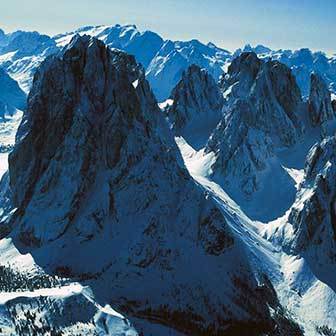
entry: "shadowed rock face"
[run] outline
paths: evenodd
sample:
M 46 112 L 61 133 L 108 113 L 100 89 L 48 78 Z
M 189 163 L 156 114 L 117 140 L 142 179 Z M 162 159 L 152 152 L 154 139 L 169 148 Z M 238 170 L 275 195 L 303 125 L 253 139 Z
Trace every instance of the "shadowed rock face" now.
M 325 122 L 335 119 L 335 112 L 332 105 L 331 96 L 330 92 L 326 84 L 322 78 L 317 74 L 312 73 L 311 78 L 311 82 L 309 99 L 308 103 L 309 115 L 312 126 L 316 126 L 321 125 Z
M 199 147 L 195 142 L 199 144 L 204 144 L 220 120 L 222 115 L 221 111 L 224 103 L 223 97 L 216 82 L 206 71 L 201 69 L 197 65 L 192 65 L 183 73 L 182 78 L 172 92 L 171 97 L 173 104 L 167 110 L 167 114 L 173 130 L 176 135 L 182 136 L 190 143 Z
M 244 100 L 238 99 L 232 107 L 229 114 L 222 120 L 209 140 L 207 144 L 207 150 L 215 152 L 218 156 L 212 170 L 216 173 L 221 173 L 227 176 L 233 177 L 238 180 L 238 187 L 242 189 L 245 194 L 250 195 L 258 189 L 258 172 L 266 168 L 266 160 L 273 156 L 273 145 L 271 139 L 260 131 L 251 127 L 250 122 L 253 106 Z
M 294 77 L 288 67 L 276 61 L 262 61 L 253 53 L 250 52 L 242 54 L 234 60 L 229 68 L 228 73 L 221 83 L 222 88 L 227 99 L 225 108 L 228 112 L 237 99 L 243 99 L 248 101 L 252 107 L 250 111 L 249 120 L 250 126 L 261 130 L 268 134 L 271 138 L 283 146 L 290 146 L 294 144 L 301 133 L 302 126 L 299 121 L 298 116 L 299 109 L 302 102 L 301 94 Z
M 247 52 L 235 59 L 229 68 L 228 73 L 221 83 L 226 101 L 223 108 L 223 118 L 211 136 L 206 147 L 206 153 L 215 153 L 215 158 L 212 168 L 212 175 L 252 218 L 264 221 L 272 220 L 282 215 L 290 205 L 296 195 L 293 180 L 283 168 L 276 156 L 276 149 L 294 146 L 300 138 L 303 132 L 303 125 L 299 118 L 302 102 L 301 94 L 294 77 L 286 66 L 276 61 L 262 61 L 253 53 Z M 265 204 L 266 200 L 273 199 L 273 204 L 280 195 L 270 187 L 270 179 L 281 180 L 286 194 L 281 195 L 282 205 L 279 204 L 279 209 L 273 210 L 273 217 L 269 217 L 268 205 Z M 253 206 L 248 204 L 250 200 L 254 200 Z M 256 213 L 257 208 L 266 210 Z
M 270 316 L 266 299 L 261 293 L 239 240 L 232 232 L 225 219 L 213 200 L 190 176 L 178 158 L 178 152 L 141 70 L 130 56 L 110 50 L 98 40 L 86 36 L 75 38 L 61 54 L 48 58 L 37 71 L 29 98 L 28 108 L 18 132 L 18 142 L 9 159 L 9 171 L 12 207 L 16 209 L 10 220 L 11 235 L 20 246 L 28 246 L 37 263 L 60 274 L 89 279 L 104 302 L 113 300 L 129 310 L 131 314 L 147 318 L 155 317 L 181 330 L 195 330 L 195 334 L 222 332 L 228 328 L 237 328 L 241 323 L 253 326 L 257 333 L 273 327 L 274 322 Z
M 16 81 L 11 78 L 6 72 L 6 71 L 0 68 L 0 117 L 3 118 L 7 115 L 12 115 L 15 111 L 17 109 L 21 110 L 25 109 L 26 105 L 26 96 L 24 92 L 20 88 Z
M 335 114 L 336 112 L 336 100 L 332 100 L 332 105 L 334 112 Z
M 244 52 L 238 57 L 233 60 L 228 69 L 228 73 L 222 78 L 220 85 L 223 91 L 224 92 L 232 87 L 231 91 L 231 95 L 235 98 L 246 97 L 251 89 L 252 86 L 260 69 L 262 62 L 255 53 L 251 52 Z
M 292 243 L 292 248 L 295 252 L 306 256 L 314 269 L 317 269 L 317 273 L 325 281 L 330 283 L 330 276 L 325 278 L 326 275 L 334 272 L 336 263 L 336 176 L 336 137 L 328 137 L 320 143 L 315 145 L 311 150 L 308 155 L 305 167 L 305 174 L 304 179 L 300 186 L 297 197 L 289 217 L 289 222 L 293 225 L 294 231 L 294 237 Z M 336 285 L 333 279 L 332 286 Z

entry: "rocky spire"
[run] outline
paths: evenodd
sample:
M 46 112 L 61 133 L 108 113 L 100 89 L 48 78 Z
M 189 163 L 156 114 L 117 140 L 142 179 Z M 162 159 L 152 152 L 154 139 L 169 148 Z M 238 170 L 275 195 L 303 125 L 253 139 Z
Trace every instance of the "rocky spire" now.
M 260 69 L 262 62 L 257 56 L 254 52 L 243 52 L 242 54 L 233 60 L 228 69 L 228 73 L 222 77 L 221 83 L 221 87 L 224 93 L 229 89 L 230 96 L 234 98 L 239 98 L 248 96 L 250 90 L 253 84 Z
M 336 137 L 328 137 L 312 148 L 307 156 L 304 179 L 299 188 L 295 202 L 289 217 L 289 221 L 293 226 L 294 230 L 294 234 L 291 247 L 296 254 L 300 254 L 305 256 L 314 271 L 321 280 L 330 284 L 334 288 L 336 281 L 330 282 L 333 277 L 326 275 L 335 273 L 336 265 L 336 157 Z
M 211 133 L 220 120 L 222 107 L 224 102 L 223 97 L 214 79 L 204 70 L 195 65 L 191 65 L 183 74 L 180 81 L 172 92 L 171 97 L 173 101 L 172 105 L 167 110 L 167 114 L 173 130 L 176 135 L 182 136 L 192 145 L 198 147 L 205 144 Z
M 301 132 L 301 125 L 298 119 L 298 112 L 302 102 L 300 90 L 293 75 L 288 67 L 277 61 L 262 61 L 253 52 L 243 53 L 236 59 L 232 63 L 222 84 L 223 91 L 227 101 L 225 105 L 227 111 L 234 104 L 236 99 L 247 99 L 253 107 L 250 111 L 249 122 L 250 126 L 261 130 L 265 132 L 276 142 L 284 146 L 290 146 L 294 144 Z
M 320 75 L 313 73 L 311 76 L 310 94 L 308 103 L 309 115 L 312 126 L 316 126 L 321 125 L 326 122 L 335 119 L 335 112 L 333 109 L 330 92 L 326 84 Z
M 0 116 L 2 119 L 6 115 L 12 115 L 17 110 L 15 109 L 24 110 L 26 105 L 26 96 L 19 86 L 15 80 L 10 77 L 4 69 L 0 68 Z
M 256 200 L 250 208 L 250 200 L 257 199 L 265 203 L 265 199 L 270 200 L 279 198 L 278 192 L 272 193 L 266 186 L 271 177 L 267 177 L 267 172 L 273 171 L 273 177 L 282 181 L 286 193 L 281 195 L 282 201 L 274 211 L 272 216 L 281 216 L 291 204 L 295 195 L 295 190 L 293 181 L 277 159 L 275 149 L 294 146 L 302 135 L 303 127 L 299 118 L 302 101 L 300 91 L 289 68 L 279 62 L 259 60 L 254 53 L 243 53 L 231 65 L 222 83 L 226 100 L 223 110 L 224 117 L 211 136 L 206 147 L 206 153 L 214 152 L 215 156 L 212 166 L 212 175 L 243 208 L 249 216 L 257 220 L 268 221 L 277 217 L 269 217 L 266 204 L 259 204 Z

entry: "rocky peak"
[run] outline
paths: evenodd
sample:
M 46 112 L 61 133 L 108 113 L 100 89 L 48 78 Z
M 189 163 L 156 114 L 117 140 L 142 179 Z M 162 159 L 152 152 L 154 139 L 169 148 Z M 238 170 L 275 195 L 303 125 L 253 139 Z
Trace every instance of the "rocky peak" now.
M 238 57 L 233 60 L 228 69 L 228 73 L 223 77 L 221 85 L 223 92 L 227 91 L 230 87 L 230 92 L 235 98 L 247 96 L 256 77 L 260 69 L 262 62 L 257 56 L 254 52 L 243 52 Z
M 309 115 L 312 126 L 316 126 L 321 125 L 326 122 L 335 119 L 335 113 L 333 109 L 331 98 L 331 94 L 325 82 L 321 76 L 316 73 L 311 74 L 311 79 L 310 92 L 308 104 Z
M 224 102 L 223 97 L 214 79 L 208 74 L 206 70 L 202 69 L 195 65 L 191 65 L 182 75 L 181 79 L 172 92 L 171 97 L 173 104 L 167 108 L 167 114 L 173 130 L 176 135 L 182 136 L 191 144 L 197 147 L 205 143 L 212 131 L 220 120 L 221 116 L 221 110 Z
M 264 204 L 257 204 L 259 200 L 264 203 L 266 199 L 277 199 L 278 195 L 268 191 L 267 184 L 270 177 L 266 177 L 267 172 L 273 171 L 276 178 L 281 179 L 287 191 L 282 197 L 282 204 L 273 212 L 273 216 L 280 216 L 284 213 L 295 197 L 295 189 L 292 180 L 276 158 L 276 149 L 290 147 L 297 143 L 303 132 L 303 125 L 299 118 L 302 106 L 301 94 L 294 77 L 288 67 L 276 61 L 262 61 L 253 53 L 243 53 L 232 64 L 224 81 L 225 95 L 226 99 L 223 110 L 223 118 L 219 125 L 214 131 L 206 146 L 206 153 L 215 153 L 215 159 L 212 165 L 212 175 L 244 209 L 252 218 L 265 221 L 276 219 L 269 217 L 268 210 L 255 212 L 257 208 L 265 208 Z M 250 207 L 249 203 L 254 198 L 258 199 Z
M 290 146 L 296 142 L 298 137 L 302 130 L 298 117 L 302 102 L 300 90 L 290 69 L 285 65 L 277 61 L 263 61 L 258 58 L 255 53 L 250 52 L 248 53 L 243 53 L 237 58 L 232 63 L 228 70 L 228 74 L 222 79 L 222 86 L 226 100 L 225 109 L 228 111 L 237 98 L 249 100 L 251 104 L 254 108 L 250 110 L 251 114 L 250 119 L 251 126 L 266 132 L 276 142 L 283 146 Z
M 306 48 L 302 48 L 300 49 L 295 51 L 292 56 L 292 64 L 296 66 L 302 66 L 303 63 L 306 67 L 311 68 L 313 64 L 314 60 L 313 54 L 310 49 Z
M 311 266 L 322 279 L 330 284 L 330 277 L 324 278 L 327 274 L 335 271 L 336 259 L 336 187 L 335 183 L 336 179 L 336 137 L 328 137 L 313 147 L 308 154 L 306 162 L 304 179 L 299 188 L 295 202 L 289 217 L 289 223 L 293 224 L 294 232 L 294 236 L 291 247 L 295 252 L 305 256 L 309 261 Z M 332 286 L 336 285 L 334 280 Z
M 251 126 L 251 117 L 253 108 L 250 103 L 245 100 L 238 99 L 217 127 L 207 143 L 206 151 L 216 153 L 217 157 L 215 162 L 212 168 L 215 175 L 223 175 L 230 179 L 238 181 L 237 189 L 241 189 L 246 195 L 251 196 L 258 188 L 258 172 L 266 168 L 266 160 L 273 155 L 273 146 L 270 138 L 266 136 Z
M 26 105 L 26 95 L 21 89 L 16 81 L 9 76 L 5 70 L 0 67 L 0 101 L 1 105 L 0 110 L 0 116 L 3 118 L 7 113 L 6 111 L 10 111 L 15 112 L 15 109 L 24 110 Z
M 21 149 L 27 143 L 31 143 L 32 162 L 25 162 L 16 157 L 20 151 L 20 146 L 13 152 L 10 158 L 10 172 L 15 204 L 24 206 L 22 202 L 27 203 L 34 185 L 48 164 L 49 160 L 54 156 L 58 148 L 64 141 L 73 124 L 80 121 L 80 126 L 91 124 L 95 126 L 90 133 L 90 137 L 102 127 L 102 123 L 115 119 L 120 121 L 119 137 L 111 134 L 107 136 L 119 141 L 123 127 L 128 128 L 137 120 L 144 120 L 138 107 L 139 103 L 133 87 L 129 80 L 130 72 L 126 71 L 125 63 L 118 63 L 118 70 L 114 64 L 112 53 L 101 41 L 85 36 L 81 38 L 75 37 L 67 48 L 63 50 L 59 56 L 53 56 L 47 59 L 36 73 L 32 90 L 29 96 L 28 108 L 18 132 L 22 136 L 28 132 L 27 136 L 23 137 Z M 16 184 L 23 179 L 27 178 L 22 186 Z M 21 169 L 27 169 L 26 173 L 22 173 Z M 111 159 L 111 155 L 108 164 L 116 158 Z M 115 93 L 123 91 L 123 95 Z M 115 59 L 119 54 L 114 54 Z M 44 154 L 42 158 L 40 150 Z M 118 108 L 114 108 L 117 104 Z
M 250 98 L 252 102 L 256 102 L 255 126 L 269 133 L 271 137 L 284 146 L 290 146 L 295 143 L 302 130 L 298 116 L 300 107 L 302 102 L 300 90 L 293 75 L 288 67 L 281 63 L 276 61 L 267 61 L 262 65 L 261 70 L 256 79 L 255 85 L 252 89 Z

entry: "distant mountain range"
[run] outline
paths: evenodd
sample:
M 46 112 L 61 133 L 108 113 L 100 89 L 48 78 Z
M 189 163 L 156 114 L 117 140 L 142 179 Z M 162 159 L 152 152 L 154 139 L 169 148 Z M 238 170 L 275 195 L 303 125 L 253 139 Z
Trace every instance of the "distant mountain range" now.
M 329 86 L 331 91 L 336 93 L 336 57 L 327 57 L 323 52 L 312 52 L 308 49 L 301 49 L 296 51 L 286 50 L 279 50 L 275 51 L 261 45 L 254 47 L 248 45 L 241 49 L 232 52 L 218 47 L 212 43 L 204 44 L 196 40 L 184 41 L 177 41 L 165 40 L 154 32 L 149 31 L 141 32 L 134 25 L 116 26 L 108 26 L 84 27 L 72 32 L 64 33 L 52 37 L 34 32 L 17 31 L 9 34 L 0 31 L 0 66 L 6 69 L 11 76 L 18 81 L 21 86 L 27 93 L 31 85 L 34 71 L 44 58 L 65 46 L 75 34 L 81 35 L 85 34 L 96 37 L 112 48 L 117 48 L 135 56 L 137 61 L 142 64 L 145 69 L 147 78 L 158 100 L 163 101 L 168 98 L 173 88 L 179 80 L 184 70 L 193 64 L 205 69 L 217 80 L 225 73 L 229 63 L 243 51 L 254 51 L 260 58 L 270 58 L 278 60 L 291 68 L 296 77 L 303 96 L 307 96 L 309 92 L 309 77 L 311 72 L 320 73 Z

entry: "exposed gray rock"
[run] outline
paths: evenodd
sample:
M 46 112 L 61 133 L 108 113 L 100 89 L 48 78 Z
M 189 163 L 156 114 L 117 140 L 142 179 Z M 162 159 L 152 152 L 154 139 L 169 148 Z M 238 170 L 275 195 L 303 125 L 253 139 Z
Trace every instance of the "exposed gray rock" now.
M 335 114 L 336 112 L 336 100 L 332 100 L 332 105 L 334 112 Z
M 255 53 L 251 52 L 243 52 L 238 58 L 234 58 L 228 69 L 228 73 L 223 76 L 220 84 L 223 92 L 227 92 L 229 90 L 228 94 L 231 99 L 242 98 L 246 98 L 249 94 L 252 86 L 256 78 L 261 66 L 262 62 Z
M 266 163 L 267 159 L 273 156 L 273 145 L 271 139 L 262 132 L 252 127 L 250 121 L 253 107 L 248 101 L 237 99 L 229 112 L 217 127 L 214 133 L 209 140 L 207 146 L 207 151 L 216 152 L 217 158 L 212 168 L 215 174 L 221 174 L 235 181 L 233 183 L 245 193 L 250 196 L 258 189 L 258 173 L 266 168 Z
M 302 126 L 299 121 L 298 114 L 302 103 L 301 94 L 294 77 L 288 67 L 276 61 L 262 61 L 258 59 L 255 53 L 244 53 L 234 60 L 229 68 L 228 72 L 221 84 L 225 95 L 227 99 L 226 108 L 228 111 L 237 98 L 248 100 L 253 108 L 250 110 L 249 125 L 263 131 L 276 142 L 283 146 L 289 146 L 294 145 L 302 131 Z
M 336 284 L 335 278 L 330 275 L 334 273 L 336 264 L 336 160 L 336 137 L 328 137 L 320 143 L 315 145 L 309 153 L 306 162 L 304 179 L 297 194 L 296 200 L 290 214 L 288 222 L 293 225 L 294 231 L 294 236 L 291 243 L 291 247 L 294 252 L 304 256 L 309 262 L 311 267 L 322 281 L 326 282 L 335 288 Z
M 170 97 L 173 101 L 172 105 L 168 107 L 167 112 L 168 117 L 175 135 L 184 137 L 190 145 L 198 149 L 204 144 L 220 120 L 222 115 L 221 111 L 223 106 L 224 100 L 218 86 L 212 76 L 208 74 L 206 70 L 200 69 L 197 65 L 192 65 L 183 73 L 182 78 L 172 92 Z
M 324 123 L 331 120 L 335 119 L 336 115 L 332 105 L 331 94 L 326 84 L 322 78 L 317 74 L 312 73 L 311 77 L 310 94 L 308 104 L 309 115 L 312 126 L 320 126 Z
M 11 116 L 17 111 L 15 109 L 24 110 L 26 105 L 26 96 L 24 92 L 20 88 L 16 81 L 9 76 L 4 69 L 0 68 L 0 118 L 4 118 L 7 116 Z
M 260 61 L 254 53 L 244 53 L 233 62 L 221 84 L 226 100 L 223 110 L 224 118 L 214 131 L 206 146 L 206 153 L 214 152 L 215 159 L 212 165 L 212 175 L 241 206 L 248 215 L 255 219 L 268 221 L 280 216 L 287 210 L 296 195 L 293 181 L 281 164 L 276 155 L 276 150 L 280 148 L 287 148 L 296 144 L 303 133 L 303 125 L 299 118 L 303 104 L 300 92 L 294 77 L 286 66 L 276 61 Z M 279 197 L 279 191 L 275 188 L 269 188 L 271 178 L 281 181 L 286 191 L 281 197 L 281 202 L 277 202 L 277 207 L 270 216 L 268 209 Z M 254 201 L 250 207 L 250 200 Z

